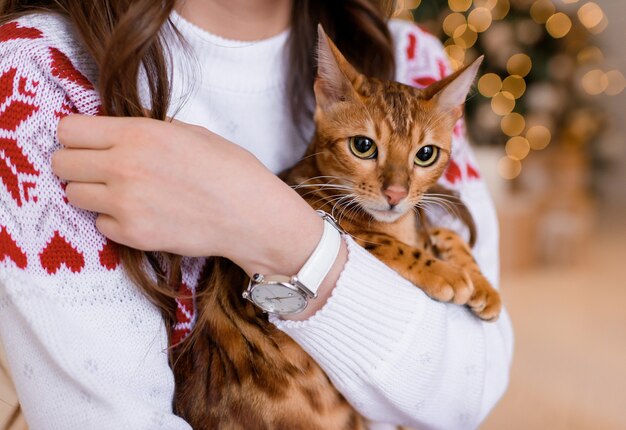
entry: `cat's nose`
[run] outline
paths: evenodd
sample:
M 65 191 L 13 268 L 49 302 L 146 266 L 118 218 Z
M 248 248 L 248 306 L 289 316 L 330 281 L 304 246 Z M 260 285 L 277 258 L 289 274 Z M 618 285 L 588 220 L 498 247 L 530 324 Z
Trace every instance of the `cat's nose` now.
M 401 200 L 407 196 L 408 192 L 406 188 L 398 185 L 391 185 L 386 188 L 383 192 L 389 204 L 393 206 L 397 205 Z

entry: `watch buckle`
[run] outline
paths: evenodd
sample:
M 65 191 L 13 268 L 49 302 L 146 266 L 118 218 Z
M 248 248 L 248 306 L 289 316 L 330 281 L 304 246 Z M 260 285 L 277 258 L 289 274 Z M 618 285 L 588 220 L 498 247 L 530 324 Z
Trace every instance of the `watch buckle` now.
M 290 283 L 298 288 L 310 297 L 313 298 L 317 298 L 317 294 L 313 293 L 306 285 L 304 285 L 295 275 L 291 277 L 290 282 Z

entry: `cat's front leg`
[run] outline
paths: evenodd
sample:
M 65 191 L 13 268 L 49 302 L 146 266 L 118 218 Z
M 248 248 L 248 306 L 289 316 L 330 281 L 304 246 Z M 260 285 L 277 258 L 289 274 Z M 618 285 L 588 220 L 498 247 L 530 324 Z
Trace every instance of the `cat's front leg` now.
M 405 278 L 417 286 L 433 299 L 444 302 L 452 302 L 458 304 L 466 304 L 473 293 L 473 284 L 467 273 L 461 268 L 452 263 L 436 258 L 430 251 L 407 245 L 385 234 L 378 233 L 363 232 L 354 235 L 356 241 L 367 250 Z
M 439 257 L 456 265 L 464 269 L 469 275 L 474 287 L 473 293 L 467 303 L 468 307 L 480 318 L 487 321 L 495 321 L 498 317 L 500 313 L 502 305 L 500 296 L 497 290 L 493 288 L 488 280 L 483 275 L 471 252 L 469 245 L 455 232 L 444 228 L 437 228 L 430 231 L 430 239 L 436 253 Z

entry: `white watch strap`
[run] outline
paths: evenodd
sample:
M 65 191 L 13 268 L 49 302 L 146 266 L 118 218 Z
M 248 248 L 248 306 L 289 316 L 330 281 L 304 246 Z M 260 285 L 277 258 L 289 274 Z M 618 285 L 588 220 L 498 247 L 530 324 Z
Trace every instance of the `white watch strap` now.
M 299 282 L 300 286 L 309 291 L 314 298 L 322 282 L 332 267 L 338 255 L 341 243 L 341 235 L 337 227 L 328 219 L 324 215 L 324 230 L 319 243 L 296 277 Z

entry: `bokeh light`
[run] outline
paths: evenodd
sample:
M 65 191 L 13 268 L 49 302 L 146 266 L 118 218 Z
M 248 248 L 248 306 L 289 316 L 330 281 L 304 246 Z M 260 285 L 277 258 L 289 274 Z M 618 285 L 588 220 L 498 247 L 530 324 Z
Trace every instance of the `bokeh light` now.
M 512 158 L 507 155 L 499 160 L 498 165 L 498 171 L 501 177 L 505 179 L 510 180 L 517 178 L 520 174 L 522 170 L 522 166 L 520 161 Z
M 607 75 L 603 71 L 599 69 L 595 69 L 588 72 L 583 76 L 582 81 L 582 87 L 588 94 L 593 95 L 597 95 L 602 93 L 608 88 L 609 82 Z
M 589 46 L 581 50 L 576 56 L 577 60 L 580 64 L 591 63 L 599 63 L 604 60 L 604 56 L 601 50 L 597 47 L 593 46 Z
M 467 11 L 472 4 L 472 0 L 448 0 L 448 3 L 451 10 L 455 12 L 463 12 Z
M 463 24 L 457 28 L 453 34 L 454 43 L 460 46 L 465 49 L 469 49 L 476 43 L 478 36 L 476 32 L 472 30 L 472 29 L 469 25 Z
M 532 5 L 530 9 L 530 13 L 531 17 L 536 23 L 541 24 L 546 23 L 549 18 L 555 13 L 556 9 L 553 3 L 549 0 L 536 0 Z
M 568 16 L 562 12 L 558 12 L 549 18 L 546 23 L 546 29 L 551 36 L 555 38 L 560 38 L 564 37 L 568 34 L 572 27 L 572 22 Z
M 521 76 L 517 75 L 513 75 L 506 78 L 503 82 L 502 86 L 502 90 L 511 93 L 515 99 L 519 99 L 523 95 L 526 90 L 526 84 L 524 80 Z
M 501 128 L 504 134 L 511 137 L 520 135 L 524 131 L 525 125 L 525 119 L 521 114 L 517 113 L 510 113 L 502 118 L 501 123 Z
M 522 160 L 529 154 L 530 150 L 530 146 L 529 142 L 526 138 L 519 136 L 515 136 L 508 140 L 506 145 L 505 150 L 508 156 L 509 157 L 516 160 Z
M 529 128 L 526 134 L 526 137 L 532 150 L 541 150 L 547 147 L 550 143 L 552 137 L 550 131 L 547 127 L 539 125 Z
M 521 77 L 526 77 L 532 68 L 532 61 L 528 55 L 521 53 L 513 55 L 508 61 L 507 64 L 507 71 L 512 75 L 517 75 Z
M 501 91 L 496 94 L 493 98 L 491 103 L 493 111 L 497 114 L 501 116 L 507 115 L 512 112 L 515 107 L 515 100 L 514 96 L 510 93 Z
M 471 12 L 468 17 L 468 24 L 472 30 L 478 33 L 486 31 L 490 26 L 492 22 L 492 17 L 491 13 L 489 9 L 485 7 L 478 7 Z
M 466 18 L 463 14 L 459 13 L 452 13 L 445 18 L 443 22 L 443 29 L 446 34 L 451 37 L 453 36 L 458 27 L 467 24 Z
M 500 77 L 496 74 L 492 73 L 487 73 L 480 78 L 478 82 L 478 87 L 479 91 L 483 96 L 488 97 L 492 97 L 498 93 L 502 88 L 502 81 Z
M 595 3 L 590 2 L 585 4 L 579 9 L 577 14 L 580 21 L 585 27 L 589 28 L 593 28 L 599 25 L 602 21 L 604 17 L 604 14 L 601 8 Z
M 510 9 L 510 4 L 509 0 L 498 0 L 496 5 L 495 6 L 491 11 L 493 20 L 501 20 L 505 18 L 508 14 Z
M 616 70 L 608 71 L 606 75 L 608 82 L 605 92 L 607 95 L 614 96 L 618 95 L 626 89 L 626 79 L 620 71 Z

